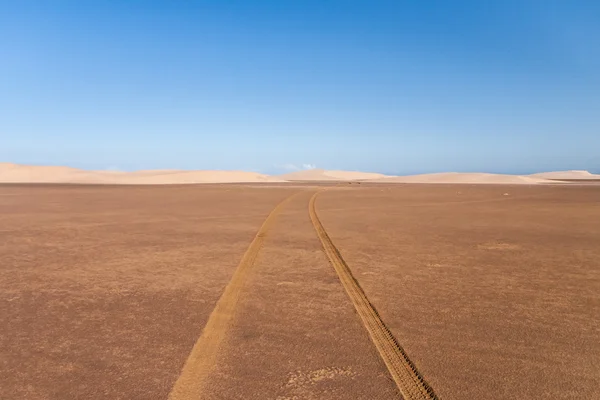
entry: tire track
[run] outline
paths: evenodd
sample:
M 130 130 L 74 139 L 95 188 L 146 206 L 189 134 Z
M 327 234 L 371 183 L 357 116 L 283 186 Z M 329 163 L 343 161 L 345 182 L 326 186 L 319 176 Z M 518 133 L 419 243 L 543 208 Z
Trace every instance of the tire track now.
M 387 367 L 399 390 L 405 400 L 434 400 L 438 399 L 430 386 L 428 385 L 390 331 L 385 325 L 376 310 L 370 302 L 336 247 L 328 235 L 317 214 L 315 205 L 319 191 L 310 198 L 309 209 L 310 217 L 325 252 L 362 321 L 381 357 Z
M 250 245 L 244 254 L 232 277 L 212 312 L 201 334 L 186 361 L 180 375 L 170 393 L 168 400 L 196 400 L 204 398 L 203 390 L 206 380 L 216 363 L 219 350 L 235 315 L 235 310 L 243 288 L 269 230 L 286 203 L 302 192 L 287 197 L 273 209 L 261 226 Z

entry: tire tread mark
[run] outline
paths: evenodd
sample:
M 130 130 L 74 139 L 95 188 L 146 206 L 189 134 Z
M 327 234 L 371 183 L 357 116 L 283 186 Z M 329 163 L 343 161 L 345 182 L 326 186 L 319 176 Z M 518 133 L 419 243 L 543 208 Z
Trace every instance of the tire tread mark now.
M 327 233 L 316 212 L 316 199 L 319 191 L 312 196 L 309 205 L 309 212 L 311 220 L 325 252 L 362 321 L 370 337 L 402 395 L 405 400 L 439 400 L 431 387 L 429 386 L 391 332 L 384 323 L 375 308 L 370 302 L 338 250 Z
M 298 192 L 286 198 L 275 207 L 265 220 L 246 251 L 210 315 L 201 334 L 186 361 L 180 374 L 169 395 L 168 400 L 195 400 L 205 398 L 204 390 L 207 377 L 214 368 L 216 364 L 218 353 L 224 338 L 234 318 L 236 306 L 243 288 L 269 230 L 286 203 L 302 192 Z

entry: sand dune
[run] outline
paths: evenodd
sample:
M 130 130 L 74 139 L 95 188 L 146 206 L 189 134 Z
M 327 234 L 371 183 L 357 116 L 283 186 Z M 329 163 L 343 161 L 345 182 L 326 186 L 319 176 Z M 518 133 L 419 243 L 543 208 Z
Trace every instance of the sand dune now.
M 35 166 L 21 165 L 9 163 L 0 163 L 0 182 L 12 182 L 16 183 L 21 182 L 30 183 L 28 182 L 45 183 L 63 183 L 77 181 L 93 180 L 97 173 L 90 171 L 86 171 L 68 167 L 58 166 Z
M 480 173 L 459 173 L 451 172 L 449 173 L 438 173 L 404 176 L 391 177 L 380 179 L 369 180 L 369 182 L 394 183 L 462 183 L 485 184 L 533 184 L 549 182 L 545 179 L 528 176 L 498 174 Z
M 587 171 L 563 171 L 540 173 L 529 175 L 513 175 L 482 173 L 439 173 L 403 176 L 389 176 L 385 174 L 350 171 L 314 169 L 295 172 L 277 176 L 271 176 L 254 172 L 238 171 L 221 171 L 207 170 L 199 171 L 177 170 L 144 170 L 132 172 L 110 171 L 91 171 L 59 166 L 33 166 L 8 163 L 0 163 L 0 183 L 69 183 L 92 184 L 141 184 L 145 185 L 158 184 L 228 183 L 246 183 L 300 181 L 357 181 L 381 183 L 458 183 L 481 184 L 527 184 L 552 183 L 562 179 L 600 179 L 600 175 L 591 174 Z
M 309 170 L 305 170 L 281 175 L 278 177 L 287 181 L 349 181 L 360 180 L 381 179 L 387 177 L 386 175 L 377 173 L 375 173 L 334 170 L 313 169 Z
M 6 163 L 0 163 L 0 182 L 9 183 L 70 183 L 93 184 L 175 184 L 198 183 L 275 182 L 282 182 L 279 178 L 253 172 L 237 171 L 193 171 L 171 170 L 156 170 L 129 172 L 107 171 L 88 171 L 67 167 L 43 166 L 31 166 Z
M 119 178 L 117 183 L 138 184 L 168 184 L 201 183 L 221 183 L 264 182 L 282 182 L 281 179 L 258 173 L 241 171 L 171 171 L 155 173 L 149 173 L 145 171 L 139 171 L 137 172 L 129 173 Z
M 575 179 L 579 180 L 592 179 L 600 179 L 600 175 L 596 174 L 591 174 L 590 172 L 583 170 L 570 170 L 568 171 L 559 171 L 540 173 L 529 175 L 530 177 L 546 179 Z

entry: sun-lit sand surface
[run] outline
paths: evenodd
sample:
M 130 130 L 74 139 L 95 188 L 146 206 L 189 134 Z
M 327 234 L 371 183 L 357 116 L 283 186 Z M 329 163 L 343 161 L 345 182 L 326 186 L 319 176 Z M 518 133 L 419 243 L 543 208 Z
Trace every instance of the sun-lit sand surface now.
M 316 183 L 124 186 L 0 184 L 0 398 L 29 400 L 96 399 L 167 399 L 216 305 L 233 276 L 263 221 L 281 201 L 292 195 L 262 236 L 255 262 L 245 264 L 244 283 L 229 324 L 224 326 L 201 388 L 202 399 L 274 399 L 383 400 L 399 398 L 396 387 L 325 253 L 309 217 L 309 199 L 320 190 L 315 206 L 325 229 L 377 311 L 429 384 L 442 399 L 599 399 L 598 339 L 600 303 L 599 250 L 600 187 L 593 185 L 430 185 L 369 183 L 354 185 L 334 183 Z
M 553 179 L 582 180 L 587 180 L 591 179 L 600 180 L 600 174 L 593 174 L 587 171 L 583 170 L 572 170 L 570 171 L 560 171 L 539 173 L 530 175 L 530 176 L 536 178 L 549 179 Z
M 394 183 L 467 183 L 490 184 L 535 184 L 549 182 L 545 179 L 526 176 L 499 174 L 479 173 L 456 173 L 451 172 L 447 173 L 437 173 L 406 176 L 391 177 L 374 180 L 371 182 Z
M 178 184 L 197 183 L 232 183 L 255 182 L 282 182 L 279 178 L 253 172 L 237 171 L 194 171 L 172 170 L 156 170 L 129 172 L 107 171 L 87 171 L 66 167 L 44 166 L 31 166 L 3 163 L 0 167 L 0 182 L 9 183 L 70 183 L 93 184 Z
M 386 175 L 375 173 L 351 171 L 330 170 L 316 169 L 300 171 L 278 176 L 282 179 L 289 181 L 343 181 L 364 180 L 385 178 Z
M 141 184 L 145 185 L 160 184 L 228 183 L 325 182 L 342 181 L 351 181 L 382 183 L 432 183 L 505 184 L 529 184 L 552 183 L 562 180 L 568 181 L 579 180 L 600 180 L 600 176 L 586 171 L 562 171 L 541 173 L 529 175 L 518 175 L 479 173 L 460 173 L 452 172 L 399 176 L 391 176 L 378 173 L 352 171 L 311 169 L 273 176 L 249 171 L 189 170 L 144 170 L 132 172 L 112 171 L 90 171 L 60 166 L 34 166 L 9 163 L 0 163 L 0 183 L 62 183 L 85 184 Z

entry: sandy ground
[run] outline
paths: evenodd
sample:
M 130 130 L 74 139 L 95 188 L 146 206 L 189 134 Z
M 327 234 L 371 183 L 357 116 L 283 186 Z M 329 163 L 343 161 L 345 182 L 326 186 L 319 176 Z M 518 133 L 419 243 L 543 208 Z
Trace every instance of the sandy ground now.
M 0 185 L 0 313 L 0 399 L 166 399 L 214 307 L 258 229 L 274 206 L 294 192 L 301 193 L 287 204 L 270 229 L 236 307 L 236 312 L 208 381 L 207 399 L 393 399 L 399 394 L 323 252 L 308 216 L 308 198 L 324 185 L 279 184 L 245 185 L 148 186 Z M 441 399 L 597 398 L 600 381 L 598 336 L 600 307 L 600 186 L 389 185 L 373 184 L 337 184 L 317 197 L 319 216 L 380 315 Z
M 507 399 L 524 398 L 551 399 L 600 398 L 600 319 L 600 213 L 600 187 L 529 186 L 405 185 L 405 186 L 326 192 L 318 203 L 322 221 L 347 262 L 353 268 L 368 296 L 438 395 L 444 399 Z
M 369 400 L 397 398 L 397 391 L 378 356 L 344 292 L 335 273 L 322 252 L 307 212 L 311 191 L 295 199 L 283 212 L 267 239 L 258 261 L 254 274 L 239 305 L 238 314 L 212 380 L 209 385 L 210 399 L 360 399 Z
M 289 189 L 274 188 L 250 190 L 246 188 L 193 186 L 178 187 L 22 186 L 0 186 L 0 399 L 165 399 L 177 377 L 210 312 L 257 229 L 276 203 L 288 195 Z

